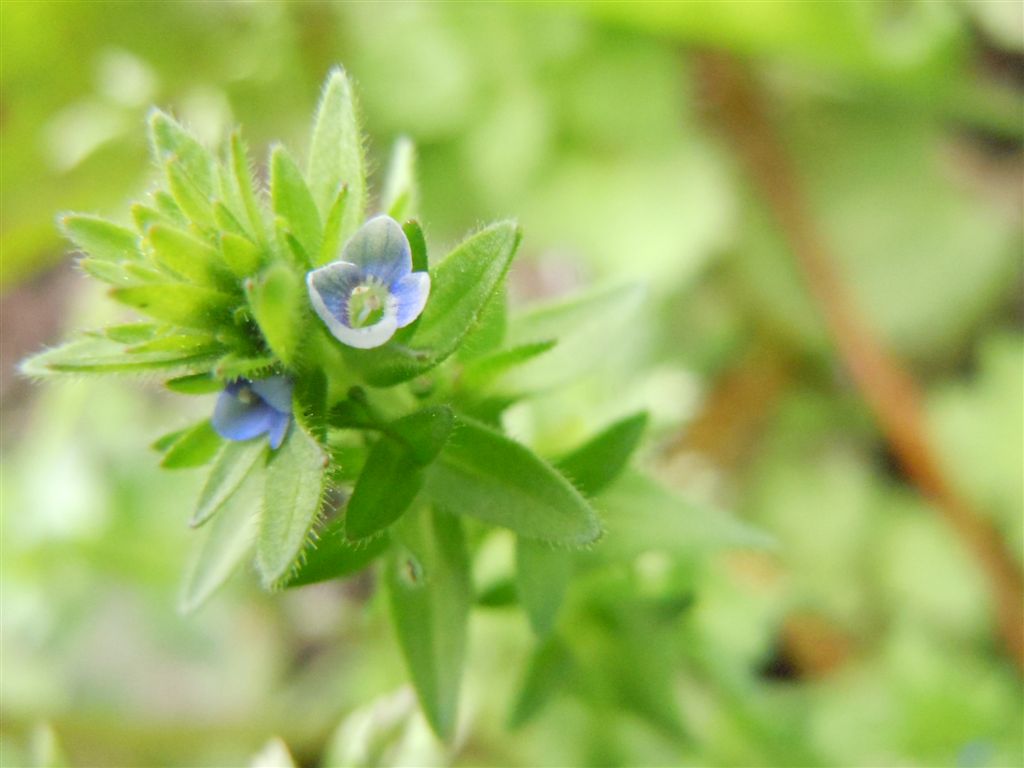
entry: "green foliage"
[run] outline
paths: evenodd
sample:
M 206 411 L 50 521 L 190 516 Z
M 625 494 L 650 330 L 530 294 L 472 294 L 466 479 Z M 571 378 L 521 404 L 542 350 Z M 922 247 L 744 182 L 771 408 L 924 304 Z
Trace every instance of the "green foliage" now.
M 414 271 L 429 273 L 430 290 L 423 313 L 380 346 L 362 350 L 345 345 L 311 310 L 308 271 L 337 259 L 366 218 L 369 196 L 360 128 L 350 83 L 341 69 L 328 77 L 315 118 L 305 173 L 284 146 L 273 145 L 267 165 L 268 190 L 258 189 L 241 134 L 234 132 L 218 156 L 169 115 L 156 109 L 149 119 L 151 149 L 163 176 L 162 186 L 131 210 L 135 230 L 92 216 L 67 215 L 61 229 L 82 253 L 83 270 L 110 285 L 109 297 L 150 320 L 103 327 L 26 360 L 21 370 L 39 376 L 63 373 L 156 372 L 172 392 L 199 396 L 221 392 L 212 417 L 156 441 L 164 469 L 208 466 L 191 521 L 197 539 L 179 599 L 183 611 L 197 610 L 249 558 L 268 591 L 345 578 L 381 563 L 397 637 L 426 720 L 443 740 L 454 738 L 469 616 L 476 593 L 470 576 L 490 529 L 505 529 L 515 536 L 515 565 L 479 603 L 494 608 L 519 602 L 541 643 L 512 716 L 514 725 L 529 721 L 565 682 L 572 652 L 556 633 L 576 576 L 612 563 L 616 571 L 650 548 L 689 552 L 760 541 L 747 527 L 695 507 L 680 524 L 680 501 L 628 468 L 648 421 L 644 413 L 620 419 L 554 463 L 504 432 L 503 410 L 605 366 L 611 349 L 628 343 L 645 293 L 631 286 L 599 289 L 509 314 L 506 280 L 522 236 L 517 224 L 507 220 L 478 229 L 437 261 L 428 258 L 427 238 L 417 219 L 421 203 L 413 145 L 403 138 L 395 146 L 380 204 L 402 224 Z M 638 695 L 636 711 L 665 727 L 671 707 Z M 247 440 L 222 425 L 225 417 L 245 418 Z M 617 534 L 615 542 L 599 542 L 606 527 Z
M 294 423 L 283 445 L 269 458 L 257 543 L 257 555 L 256 562 L 265 586 L 275 585 L 283 579 L 294 565 L 316 522 L 327 487 L 328 458 L 317 441 L 298 424 Z
M 427 474 L 425 490 L 431 501 L 452 514 L 465 515 L 508 528 L 524 537 L 570 547 L 581 547 L 595 542 L 601 536 L 601 525 L 595 512 L 575 488 L 549 465 L 523 445 L 478 422 L 462 416 L 454 433 Z
M 160 465 L 167 469 L 188 468 L 204 465 L 213 459 L 221 447 L 222 440 L 213 429 L 208 420 L 204 420 L 195 426 L 183 432 L 167 449 Z
M 406 516 L 396 531 L 397 545 L 386 565 L 386 578 L 395 628 L 427 719 L 441 738 L 450 740 L 455 732 L 458 696 L 465 650 L 467 622 L 472 596 L 469 574 L 469 561 L 460 521 L 444 513 L 425 508 Z
M 223 446 L 201 492 L 196 509 L 190 522 L 193 527 L 198 527 L 210 519 L 234 496 L 242 482 L 249 474 L 252 466 L 264 458 L 265 449 L 260 443 L 228 441 Z

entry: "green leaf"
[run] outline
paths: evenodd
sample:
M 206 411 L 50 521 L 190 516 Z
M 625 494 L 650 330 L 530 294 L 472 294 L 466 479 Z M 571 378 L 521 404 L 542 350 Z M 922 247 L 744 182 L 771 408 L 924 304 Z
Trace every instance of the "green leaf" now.
M 212 208 L 214 219 L 217 229 L 223 232 L 229 232 L 247 238 L 252 237 L 246 229 L 239 220 L 232 212 L 230 208 L 220 201 L 215 201 Z
M 648 551 L 664 551 L 685 556 L 726 548 L 750 548 L 761 549 L 773 546 L 772 537 L 724 512 L 695 504 L 681 497 L 639 472 L 627 470 L 598 498 L 607 533 L 596 554 L 629 559 Z
M 155 109 L 150 112 L 149 121 L 150 138 L 154 154 L 162 164 L 171 163 L 187 177 L 198 192 L 208 200 L 214 196 L 216 191 L 216 165 L 212 154 L 208 151 L 177 122 L 164 112 Z
M 458 698 L 466 641 L 467 620 L 472 597 L 468 557 L 459 519 L 428 509 L 419 509 L 407 514 L 395 530 L 396 546 L 392 547 L 385 574 L 395 628 L 417 693 L 428 722 L 440 738 L 450 741 L 456 724 Z
M 410 220 L 405 222 L 402 226 L 403 231 L 409 241 L 412 260 L 412 267 L 413 271 L 429 271 L 429 265 L 427 247 L 424 234 L 418 221 L 414 220 Z
M 228 269 L 237 277 L 241 278 L 250 276 L 258 272 L 263 263 L 263 254 L 260 248 L 247 238 L 228 232 L 223 232 L 220 237 L 220 248 L 221 256 Z
M 265 587 L 272 587 L 281 582 L 295 564 L 316 521 L 327 487 L 328 456 L 314 438 L 294 421 L 282 446 L 272 454 L 268 463 L 263 508 L 257 542 L 257 564 Z
M 146 241 L 152 247 L 155 263 L 192 282 L 212 288 L 230 288 L 235 282 L 226 269 L 218 251 L 208 244 L 180 230 L 159 224 L 150 227 L 146 234 Z
M 348 198 L 348 186 L 341 186 L 325 218 L 323 239 L 320 251 L 317 257 L 315 267 L 339 259 L 343 244 L 343 228 Z
M 429 497 L 441 508 L 455 514 L 472 516 L 487 522 L 509 528 L 524 537 L 574 547 L 584 546 L 597 540 L 601 534 L 601 525 L 593 509 L 568 481 L 526 447 L 483 425 L 460 416 L 456 428 L 437 459 L 427 471 L 425 489 Z
M 180 394 L 197 395 L 204 395 L 219 392 L 223 389 L 223 383 L 208 373 L 200 373 L 174 378 L 165 382 L 165 386 L 170 390 Z
M 231 323 L 231 313 L 235 305 L 235 300 L 223 293 L 204 287 L 188 284 L 167 282 L 112 289 L 110 295 L 116 300 L 158 320 L 189 328 L 215 331 Z
M 314 119 L 311 144 L 306 175 L 313 198 L 322 215 L 326 218 L 342 184 L 349 188 L 339 240 L 343 243 L 364 221 L 367 202 L 366 177 L 361 136 L 352 89 L 344 70 L 339 67 L 332 70 L 325 85 Z
M 222 439 L 214 430 L 208 420 L 204 420 L 192 428 L 185 431 L 167 451 L 162 460 L 160 466 L 167 469 L 190 468 L 204 465 L 213 459 L 217 455 L 222 443 Z
M 334 520 L 321 532 L 317 538 L 306 546 L 299 559 L 300 564 L 283 586 L 290 588 L 347 576 L 362 570 L 378 557 L 388 548 L 390 541 L 385 535 L 357 545 L 349 541 L 345 532 L 345 520 L 343 516 Z
M 419 197 L 415 174 L 416 151 L 411 140 L 404 136 L 398 138 L 393 149 L 381 201 L 381 207 L 390 217 L 398 221 L 404 221 L 418 217 Z
M 100 334 L 89 334 L 105 337 L 122 344 L 136 344 L 151 340 L 156 337 L 158 326 L 150 323 L 128 323 L 104 328 Z
M 151 370 L 173 370 L 192 371 L 208 369 L 215 359 L 209 350 L 180 351 L 170 350 L 131 354 L 125 346 L 105 338 L 85 337 L 70 341 L 58 347 L 44 351 L 28 358 L 20 364 L 19 369 L 23 374 L 30 376 L 44 376 L 62 373 L 130 373 Z
M 266 233 L 264 219 L 260 205 L 256 195 L 246 145 L 237 131 L 232 134 L 230 141 L 230 159 L 232 178 L 242 200 L 251 230 L 259 243 L 266 243 Z
M 187 227 L 189 223 L 187 218 L 171 194 L 163 189 L 156 191 L 153 195 L 156 209 L 158 216 L 162 216 L 170 224 L 180 227 Z
M 203 332 L 183 332 L 181 333 L 172 333 L 125 347 L 126 354 L 135 355 L 143 355 L 167 352 L 173 353 L 214 355 L 222 351 L 221 345 L 211 334 Z
M 411 414 L 388 425 L 384 434 L 371 449 L 348 504 L 346 514 L 346 536 L 354 541 L 372 537 L 392 524 L 409 508 L 423 484 L 422 468 L 434 460 L 452 431 L 453 416 L 449 408 L 441 406 L 427 409 Z
M 409 449 L 406 445 L 384 435 L 372 447 L 350 498 L 345 517 L 346 535 L 352 542 L 372 537 L 399 519 L 412 503 L 422 486 L 423 480 L 422 470 Z
M 490 226 L 470 237 L 449 254 L 431 273 L 431 294 L 414 336 L 409 346 L 393 342 L 377 349 L 365 350 L 344 347 L 343 352 L 349 364 L 359 372 L 368 383 L 380 386 L 392 385 L 415 377 L 435 366 L 452 354 L 466 335 L 474 328 L 484 308 L 501 284 L 520 241 L 520 232 L 517 226 L 509 221 Z
M 455 422 L 454 414 L 448 406 L 431 406 L 397 420 L 388 425 L 388 433 L 404 443 L 408 448 L 417 464 L 424 467 L 431 463 L 442 449 L 452 432 Z
M 306 314 L 305 310 L 307 303 L 305 288 L 291 269 L 283 264 L 278 263 L 271 266 L 258 278 L 248 281 L 245 286 L 250 307 L 267 343 L 273 352 L 287 365 L 292 366 L 298 357 L 302 339 L 302 330 Z
M 297 165 L 283 146 L 278 145 L 272 150 L 270 158 L 270 182 L 272 203 L 275 214 L 286 222 L 286 228 L 297 240 L 307 256 L 307 262 L 301 266 L 307 269 L 313 266 L 309 258 L 319 252 L 323 237 L 321 218 L 311 193 Z
M 590 372 L 604 364 L 619 350 L 628 352 L 636 342 L 637 332 L 635 328 L 646 293 L 643 288 L 635 285 L 620 285 L 590 292 L 551 304 L 535 308 L 510 319 L 505 341 L 507 348 L 557 339 L 557 346 L 548 353 L 508 371 L 492 388 L 496 393 L 515 394 L 545 390 L 562 385 Z
M 546 543 L 518 537 L 516 551 L 516 584 L 519 597 L 535 632 L 540 637 L 546 637 L 554 628 L 572 573 L 573 561 L 571 552 L 553 547 Z
M 190 222 L 205 228 L 212 229 L 216 226 L 213 207 L 213 201 L 209 194 L 199 187 L 195 181 L 181 165 L 172 161 L 166 164 L 165 171 L 169 188 L 175 201 Z
M 229 353 L 218 360 L 213 368 L 213 376 L 222 381 L 229 381 L 239 378 L 259 379 L 272 374 L 278 361 L 272 356 L 245 357 L 233 353 Z
M 475 327 L 466 337 L 458 354 L 459 360 L 468 363 L 478 358 L 497 352 L 501 346 L 507 331 L 507 289 L 503 282 L 484 308 Z M 543 343 L 541 340 L 533 343 Z
M 261 437 L 246 441 L 225 441 L 200 494 L 196 509 L 190 521 L 192 527 L 201 526 L 216 515 L 224 505 L 236 492 L 254 464 L 260 463 L 265 454 L 266 440 Z
M 569 679 L 573 666 L 573 658 L 563 642 L 554 636 L 537 646 L 531 655 L 524 678 L 509 717 L 509 728 L 514 729 L 523 726 L 539 713 L 552 697 Z
M 131 206 L 131 217 L 137 229 L 142 233 L 151 226 L 162 223 L 166 223 L 166 217 L 157 210 L 149 206 L 140 203 L 136 203 Z
M 626 467 L 631 456 L 639 444 L 645 430 L 648 418 L 646 413 L 638 413 L 616 422 L 555 463 L 556 468 L 572 481 L 576 488 L 588 497 L 592 497 L 616 479 Z
M 246 556 L 251 552 L 258 524 L 260 496 L 264 487 L 265 464 L 259 460 L 251 464 L 233 493 L 225 499 L 216 518 L 200 533 L 202 537 L 186 576 L 179 602 L 180 611 L 187 613 L 196 610 L 227 580 Z
M 140 259 L 137 234 L 132 231 L 98 217 L 80 214 L 68 214 L 60 218 L 60 227 L 63 234 L 92 259 L 115 263 L 126 260 Z
M 468 391 L 483 390 L 492 382 L 510 370 L 531 360 L 555 347 L 557 341 L 549 340 L 505 349 L 474 359 L 464 367 L 459 384 Z
M 113 286 L 124 286 L 134 284 L 135 280 L 126 269 L 119 264 L 107 261 L 99 260 L 89 257 L 80 257 L 76 263 L 79 268 L 93 278 Z
M 187 429 L 178 429 L 163 435 L 152 443 L 150 448 L 160 453 L 164 453 L 188 431 Z

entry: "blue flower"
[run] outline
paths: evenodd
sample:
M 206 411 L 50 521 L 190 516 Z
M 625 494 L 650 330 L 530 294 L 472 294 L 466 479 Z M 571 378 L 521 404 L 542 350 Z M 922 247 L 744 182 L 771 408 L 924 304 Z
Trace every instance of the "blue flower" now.
M 430 278 L 427 272 L 413 272 L 410 245 L 399 224 L 387 215 L 381 215 L 369 220 L 356 232 L 343 249 L 340 259 L 308 273 L 307 284 L 312 305 L 333 335 L 344 344 L 363 349 L 381 346 L 389 340 L 397 330 L 413 322 L 424 309 L 430 290 Z
M 229 383 L 219 396 L 211 422 L 215 431 L 224 438 L 236 441 L 248 440 L 267 433 L 271 448 L 275 449 L 280 446 L 287 432 L 291 419 L 292 383 L 286 376 L 274 376 L 261 380 L 253 381 L 241 378 Z

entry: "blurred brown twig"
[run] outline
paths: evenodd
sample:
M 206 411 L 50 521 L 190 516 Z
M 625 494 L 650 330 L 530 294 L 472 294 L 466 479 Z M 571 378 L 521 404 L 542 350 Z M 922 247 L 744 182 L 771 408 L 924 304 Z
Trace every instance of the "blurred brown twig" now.
M 727 54 L 707 53 L 699 56 L 699 76 L 712 104 L 719 127 L 729 139 L 780 228 L 796 260 L 812 298 L 824 318 L 839 353 L 908 477 L 928 498 L 979 563 L 988 578 L 1002 641 L 1020 669 L 1024 670 L 1024 578 L 997 530 L 969 504 L 947 478 L 930 444 L 920 389 L 905 369 L 884 347 L 864 322 L 836 268 L 829 249 L 810 216 L 786 151 L 771 125 L 760 88 L 744 65 Z

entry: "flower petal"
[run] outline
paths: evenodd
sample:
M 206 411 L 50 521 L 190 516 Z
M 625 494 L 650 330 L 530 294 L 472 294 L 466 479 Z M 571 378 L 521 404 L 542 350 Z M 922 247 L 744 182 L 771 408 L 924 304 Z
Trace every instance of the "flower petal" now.
M 419 316 L 425 307 L 430 291 L 431 284 L 429 274 L 425 272 L 414 272 L 404 276 L 392 286 L 392 294 L 397 302 L 397 324 L 399 328 L 404 327 L 409 324 Z
M 215 431 L 224 438 L 237 441 L 246 440 L 259 436 L 270 429 L 275 411 L 267 403 L 260 401 L 245 404 L 229 391 L 223 391 L 219 397 L 215 407 L 211 423 Z
M 380 321 L 373 325 L 357 328 L 351 328 L 341 323 L 334 325 L 328 322 L 328 326 L 334 336 L 343 343 L 356 348 L 367 349 L 380 346 L 387 342 L 394 334 L 397 329 L 397 312 L 393 299 Z
M 275 413 L 273 417 L 268 436 L 270 447 L 275 450 L 280 447 L 288 430 L 291 421 L 291 417 L 282 413 Z
M 292 408 L 292 383 L 286 376 L 273 376 L 265 379 L 253 381 L 251 386 L 254 391 L 279 413 L 290 416 Z
M 353 289 L 363 281 L 364 277 L 361 269 L 356 265 L 342 261 L 338 261 L 307 273 L 307 285 L 312 305 L 317 313 L 334 334 L 336 325 L 348 325 L 348 302 Z
M 391 286 L 412 270 L 411 250 L 409 242 L 397 221 L 385 215 L 380 215 L 369 220 L 353 235 L 342 251 L 341 260 L 356 265 L 366 274 L 375 276 L 387 286 Z

